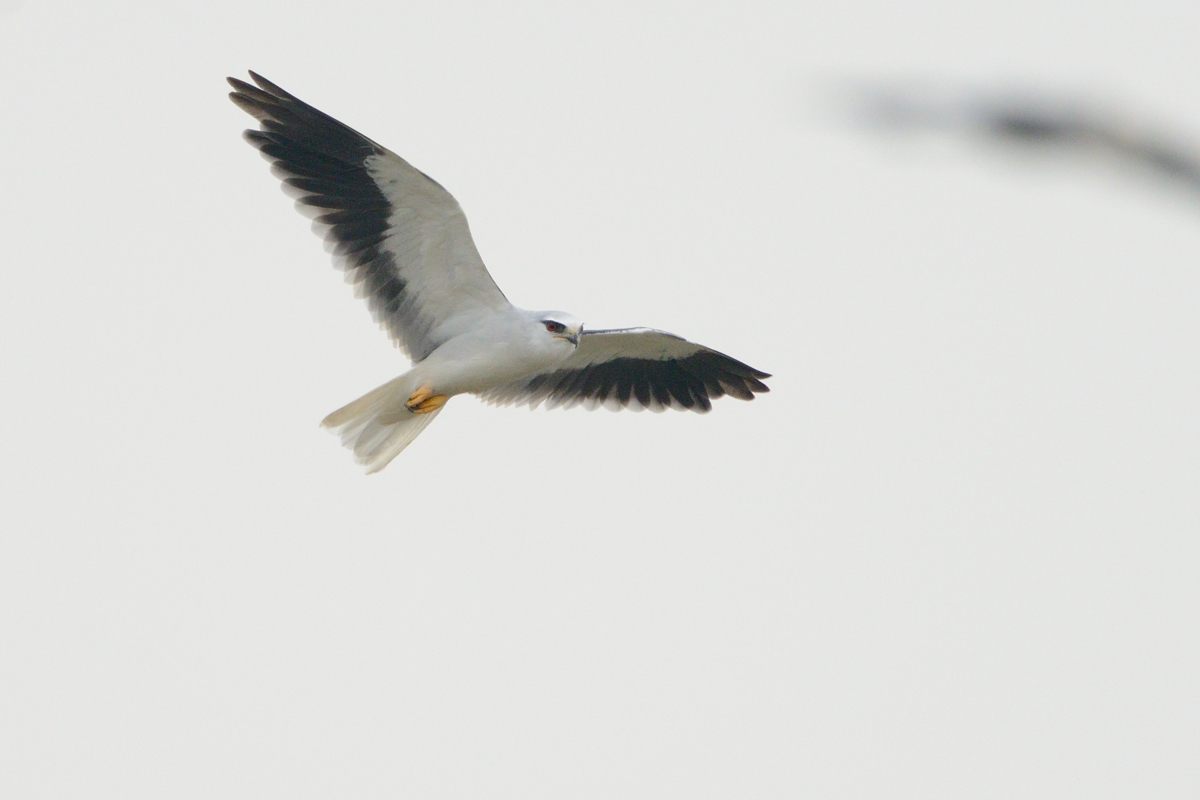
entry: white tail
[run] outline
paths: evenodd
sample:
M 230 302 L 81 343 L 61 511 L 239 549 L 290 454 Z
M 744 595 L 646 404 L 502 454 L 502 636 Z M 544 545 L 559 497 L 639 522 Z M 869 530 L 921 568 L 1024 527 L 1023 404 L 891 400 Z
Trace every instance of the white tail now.
M 322 426 L 330 429 L 339 435 L 344 445 L 352 449 L 358 461 L 366 467 L 369 474 L 382 469 L 411 443 L 440 412 L 440 408 L 428 413 L 414 413 L 407 408 L 406 402 L 416 388 L 416 379 L 409 373 L 392 380 L 333 412 L 322 421 Z

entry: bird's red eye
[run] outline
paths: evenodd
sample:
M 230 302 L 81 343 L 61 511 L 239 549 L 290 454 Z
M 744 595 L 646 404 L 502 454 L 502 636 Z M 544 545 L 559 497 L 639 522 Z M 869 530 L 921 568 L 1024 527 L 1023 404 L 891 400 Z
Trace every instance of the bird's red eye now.
M 565 326 L 561 323 L 554 321 L 550 321 L 548 320 L 543 323 L 547 331 L 556 334 L 561 333 L 565 330 Z

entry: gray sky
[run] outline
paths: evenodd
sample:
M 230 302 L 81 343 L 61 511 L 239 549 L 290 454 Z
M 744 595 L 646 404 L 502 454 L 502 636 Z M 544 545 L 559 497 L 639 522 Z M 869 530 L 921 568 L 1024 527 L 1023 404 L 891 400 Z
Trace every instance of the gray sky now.
M 1152 2 L 1106 10 L 1075 3 L 484 4 L 0 3 L 1 199 L 10 250 L 0 277 L 0 340 L 5 342 L 0 471 L 0 795 L 7 797 L 834 798 L 1195 797 L 1200 788 L 1200 647 L 1196 630 L 1200 463 L 1200 216 L 1185 192 L 1095 160 L 1007 152 L 943 139 L 883 140 L 843 124 L 823 102 L 829 81 L 913 76 L 965 85 L 1024 85 L 1103 98 L 1187 137 L 1200 137 L 1194 2 Z M 720 401 L 710 415 L 523 411 L 460 398 L 383 474 L 367 478 L 318 422 L 326 413 L 406 368 L 240 134 L 248 120 L 225 99 L 224 76 L 252 68 L 410 159 L 458 196 L 496 281 L 518 305 L 567 309 L 593 325 L 647 324 L 684 334 L 774 373 L 771 393 L 751 403 Z

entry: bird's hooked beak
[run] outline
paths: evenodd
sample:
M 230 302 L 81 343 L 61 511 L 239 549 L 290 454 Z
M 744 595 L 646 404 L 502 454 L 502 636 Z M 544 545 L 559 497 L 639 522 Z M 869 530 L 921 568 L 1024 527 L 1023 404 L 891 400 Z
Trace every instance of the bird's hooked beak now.
M 573 332 L 568 331 L 560 334 L 557 334 L 556 337 L 569 342 L 574 346 L 578 348 L 579 338 L 582 334 L 583 329 L 581 325 L 578 330 Z

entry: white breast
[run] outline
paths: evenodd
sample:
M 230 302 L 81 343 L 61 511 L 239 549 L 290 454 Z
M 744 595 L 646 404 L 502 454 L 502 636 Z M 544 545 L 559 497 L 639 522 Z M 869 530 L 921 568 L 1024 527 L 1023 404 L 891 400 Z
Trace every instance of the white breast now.
M 442 344 L 414 368 L 440 394 L 480 393 L 556 367 L 573 353 L 574 347 L 569 343 L 550 335 L 514 308 L 515 313 L 490 315 L 474 327 Z

